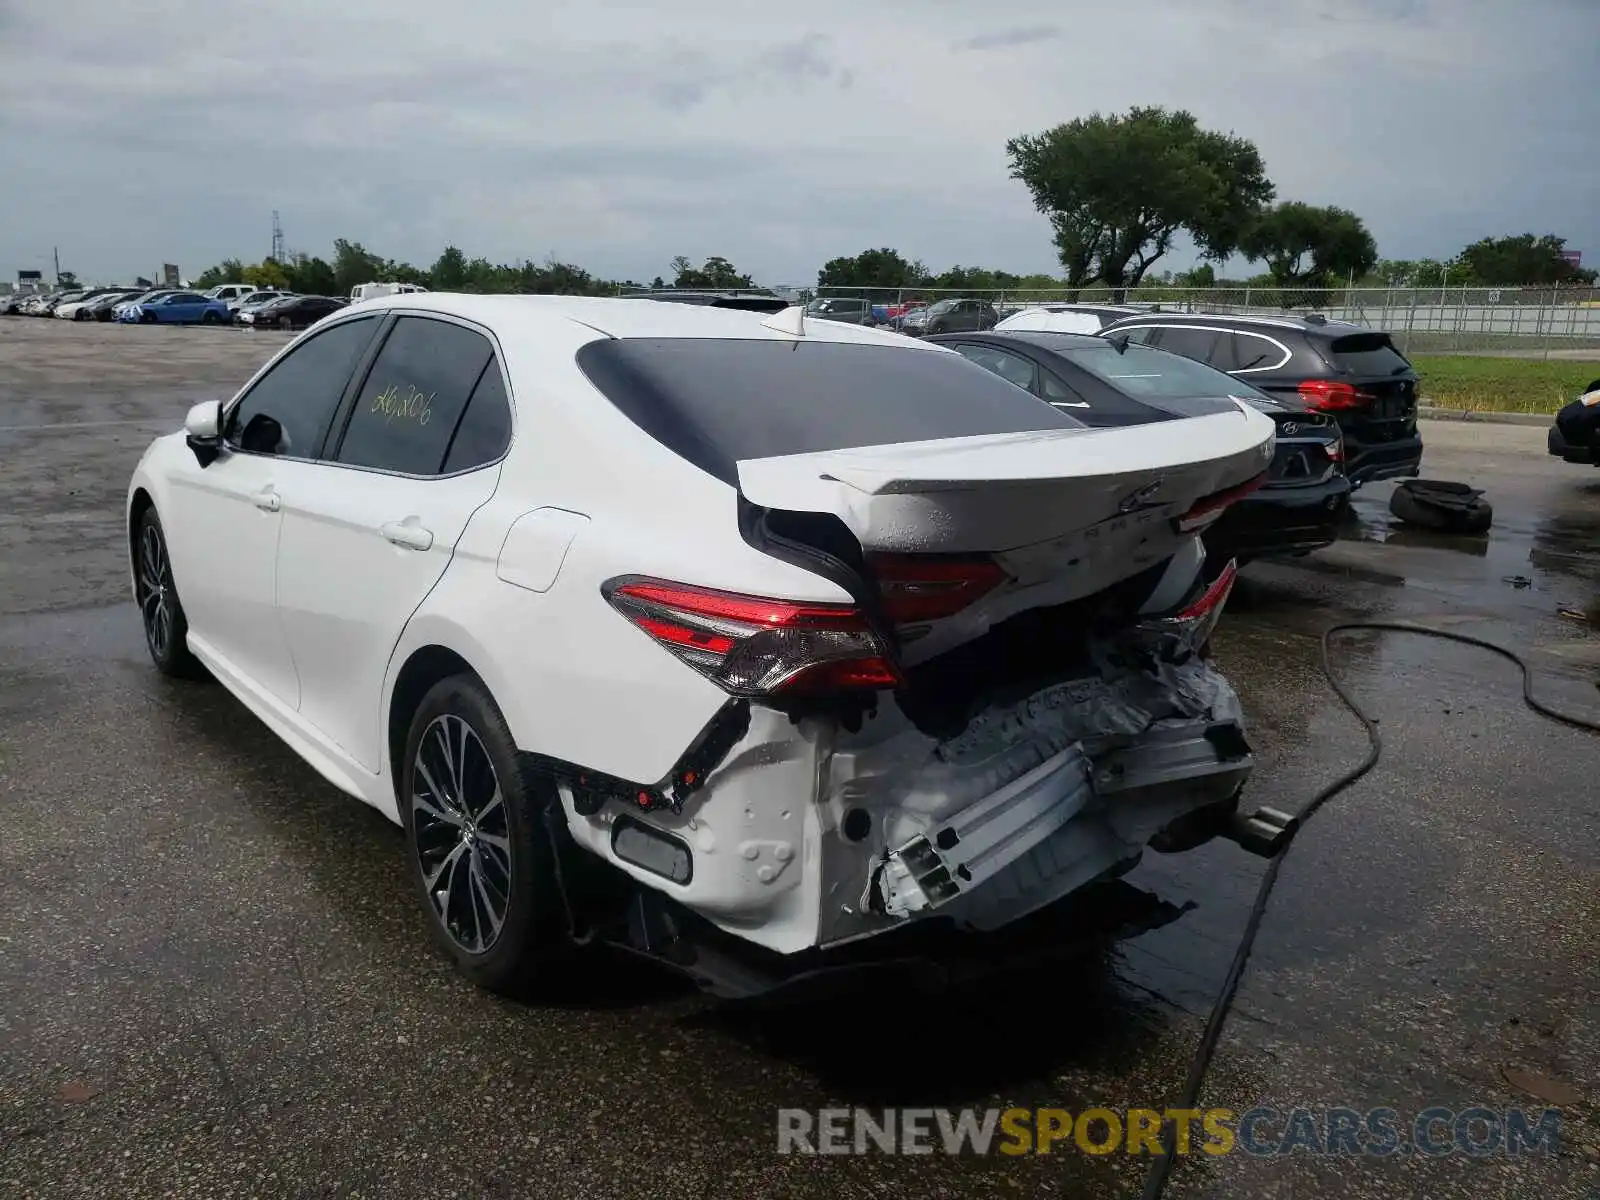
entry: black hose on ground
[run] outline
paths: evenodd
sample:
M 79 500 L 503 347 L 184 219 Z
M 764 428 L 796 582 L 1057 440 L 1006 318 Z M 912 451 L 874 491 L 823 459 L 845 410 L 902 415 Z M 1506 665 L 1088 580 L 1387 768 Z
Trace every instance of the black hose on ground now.
M 1600 722 L 1557 711 L 1533 697 L 1530 668 L 1520 655 L 1490 641 L 1460 633 L 1395 622 L 1352 622 L 1333 625 L 1321 637 L 1321 668 L 1332 690 L 1363 726 L 1370 748 L 1361 763 L 1319 791 L 1301 810 L 1296 835 L 1322 805 L 1357 782 L 1376 765 L 1382 752 L 1382 739 L 1375 722 L 1362 710 L 1332 669 L 1329 644 L 1337 634 L 1361 631 L 1406 633 L 1459 643 L 1487 650 L 1515 664 L 1521 670 L 1523 699 L 1529 708 L 1546 717 L 1583 731 L 1600 734 Z M 1294 840 L 1292 834 L 1264 871 L 1240 941 L 1190 1065 L 1181 1096 L 1174 1109 L 1198 1108 L 1200 1093 L 1283 862 Z M 1153 1157 L 1145 1179 L 1142 1200 L 1161 1200 L 1175 1156 L 1176 1123 L 1168 1120 L 1161 1133 L 1162 1153 Z

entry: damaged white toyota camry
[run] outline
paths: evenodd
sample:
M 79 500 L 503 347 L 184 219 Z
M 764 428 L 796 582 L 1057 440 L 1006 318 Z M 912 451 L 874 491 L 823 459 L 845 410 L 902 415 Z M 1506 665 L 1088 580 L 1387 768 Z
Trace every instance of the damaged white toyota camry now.
M 884 953 L 911 927 L 981 938 L 1129 866 L 1148 845 L 1178 850 L 1218 834 L 1271 846 L 1272 819 L 1236 812 L 1251 760 L 1234 691 L 1209 663 L 1205 645 L 1233 582 L 1232 564 L 1205 564 L 1197 533 L 1261 479 L 1274 449 L 1272 420 L 1227 395 L 1135 426 L 1093 430 L 950 350 L 860 326 L 656 301 L 431 294 L 387 297 L 325 319 L 278 354 L 231 401 L 195 406 L 183 431 L 154 441 L 136 468 L 126 502 L 132 579 L 153 661 L 171 675 L 205 668 L 330 782 L 404 826 L 416 889 L 439 940 L 470 979 L 494 989 L 534 982 L 564 947 L 600 939 L 672 962 L 722 994 L 754 993 L 872 938 Z

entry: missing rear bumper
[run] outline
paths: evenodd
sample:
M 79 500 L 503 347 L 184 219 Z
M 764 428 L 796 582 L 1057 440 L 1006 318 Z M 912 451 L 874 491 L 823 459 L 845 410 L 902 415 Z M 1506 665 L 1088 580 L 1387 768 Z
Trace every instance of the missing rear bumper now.
M 1054 839 L 1060 851 L 1076 840 L 1097 848 L 1102 841 L 1125 842 L 1156 820 L 1158 828 L 1166 824 L 1165 815 L 1221 803 L 1239 791 L 1254 763 L 1241 727 L 1234 720 L 1160 722 L 1138 735 L 1104 737 L 1074 744 L 994 793 L 948 816 L 932 829 L 889 852 L 870 877 L 863 907 L 893 917 L 913 917 L 939 908 L 988 883 Z M 1067 828 L 1081 819 L 1082 829 Z

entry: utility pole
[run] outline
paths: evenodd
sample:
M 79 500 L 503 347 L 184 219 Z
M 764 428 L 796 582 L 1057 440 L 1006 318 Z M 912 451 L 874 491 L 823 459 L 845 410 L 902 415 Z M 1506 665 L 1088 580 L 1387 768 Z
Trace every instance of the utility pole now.
M 54 271 L 56 283 L 58 287 L 60 283 L 59 251 L 57 247 L 53 247 Z
M 284 237 L 278 211 L 273 209 L 272 216 L 272 247 L 270 256 L 273 261 L 284 264 L 287 256 L 284 241 Z

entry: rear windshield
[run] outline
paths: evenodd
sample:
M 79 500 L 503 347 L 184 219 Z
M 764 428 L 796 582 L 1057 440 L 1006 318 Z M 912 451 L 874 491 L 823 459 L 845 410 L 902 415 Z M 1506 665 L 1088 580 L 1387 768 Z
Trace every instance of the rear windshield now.
M 1080 422 L 959 355 L 916 348 L 820 341 L 661 338 L 603 340 L 588 344 L 577 354 L 577 363 L 591 381 L 623 414 L 671 450 L 726 483 L 737 484 L 736 465 L 740 460 L 936 439 L 1085 427 Z
M 1183 356 L 1129 342 L 1121 353 L 1109 338 L 1098 345 L 1076 344 L 1061 351 L 1070 362 L 1124 393 L 1172 411 L 1174 402 L 1184 402 L 1178 409 L 1185 415 L 1228 410 L 1227 396 L 1259 398 L 1257 390 L 1230 375 Z M 1205 399 L 1221 402 L 1207 404 Z
M 1371 333 L 1344 336 L 1334 340 L 1330 347 L 1333 366 L 1347 373 L 1366 376 L 1387 376 L 1403 374 L 1411 370 L 1411 364 L 1392 344 L 1387 334 Z

